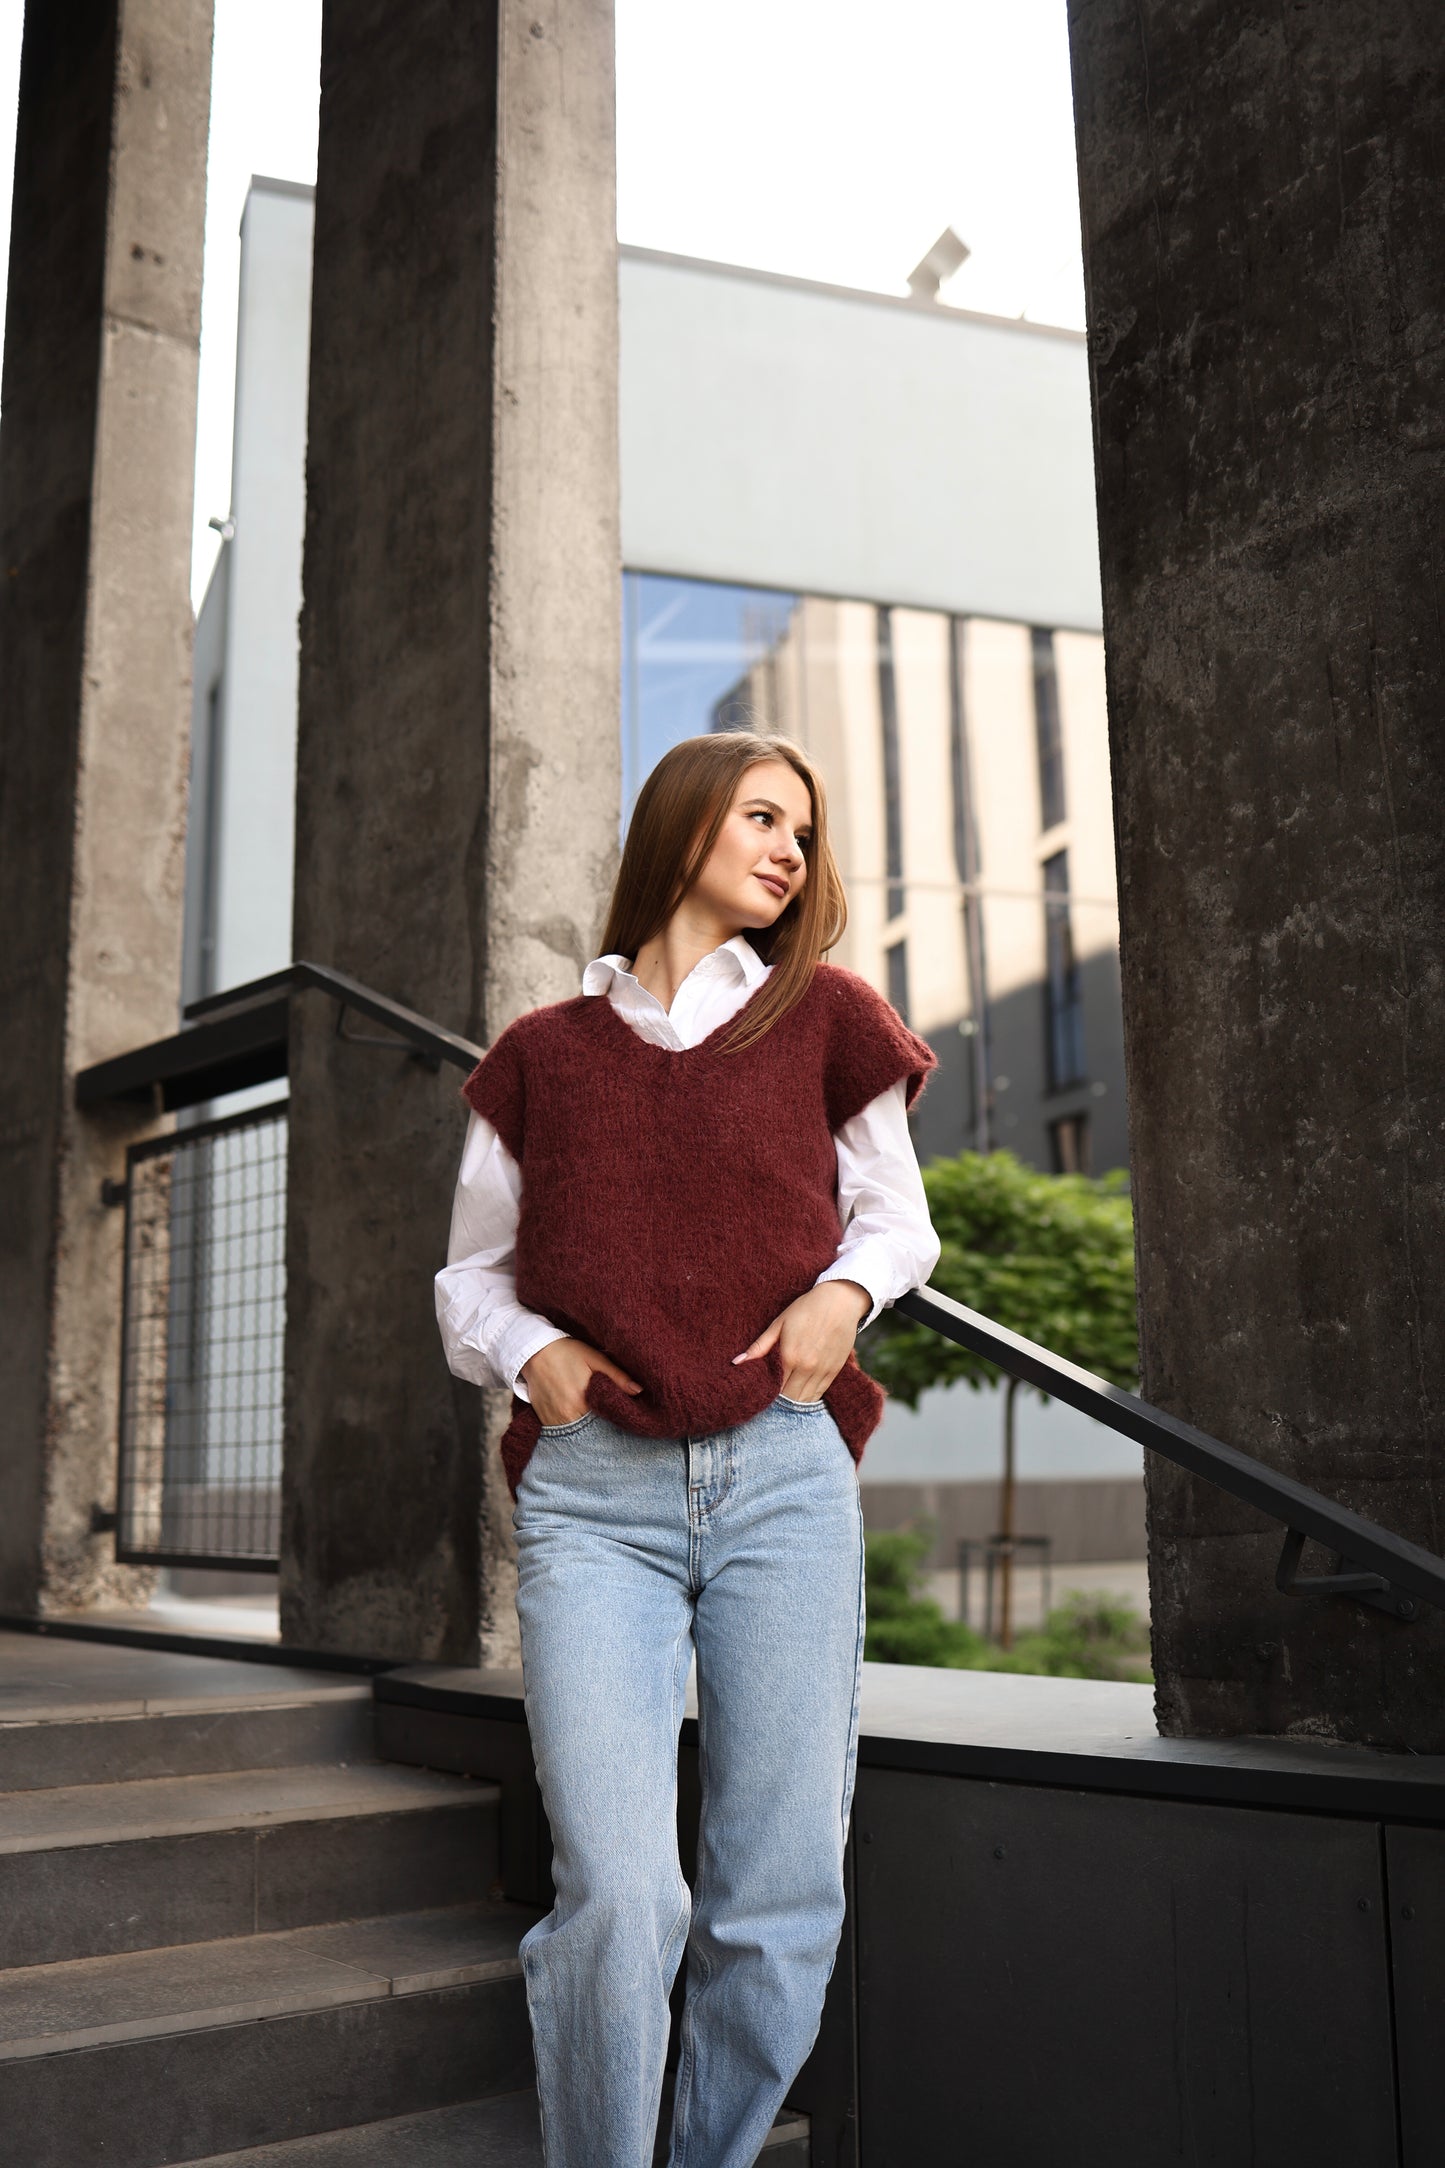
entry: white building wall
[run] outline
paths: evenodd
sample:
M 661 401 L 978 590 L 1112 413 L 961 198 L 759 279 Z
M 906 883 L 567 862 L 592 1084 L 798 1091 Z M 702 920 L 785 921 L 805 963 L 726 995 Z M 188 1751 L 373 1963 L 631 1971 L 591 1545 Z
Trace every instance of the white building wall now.
M 1101 624 L 1086 348 L 1082 335 L 625 248 L 620 259 L 622 532 L 625 564 L 640 569 L 1090 630 Z
M 181 1002 L 191 1002 L 214 988 L 213 882 L 220 821 L 219 776 L 214 773 L 224 721 L 222 709 L 226 663 L 226 607 L 229 583 L 226 559 L 231 544 L 223 542 L 197 617 L 193 656 L 192 751 L 189 777 Z
M 221 706 L 214 986 L 221 990 L 284 967 L 290 960 L 299 612 L 303 537 L 313 199 L 310 189 L 259 178 L 252 183 L 242 223 L 232 502 L 235 537 L 225 553 L 226 647 Z
M 1078 900 L 1073 911 L 1075 947 L 1081 957 L 1116 951 L 1119 937 L 1107 715 L 1102 635 L 1056 633 L 1054 646 L 1058 683 L 1068 817 L 1063 841 L 1068 850 L 1072 887 Z

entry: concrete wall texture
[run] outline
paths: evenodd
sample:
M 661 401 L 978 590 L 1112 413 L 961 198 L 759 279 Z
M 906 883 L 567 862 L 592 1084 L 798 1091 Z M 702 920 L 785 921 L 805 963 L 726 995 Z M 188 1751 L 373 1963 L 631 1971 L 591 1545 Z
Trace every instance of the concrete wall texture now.
M 1438 10 L 1422 0 L 1339 0 L 1267 14 L 1215 0 L 1081 0 L 1071 10 L 1093 385 L 1146 1396 L 1438 1552 L 1445 1547 L 1445 1440 L 1440 1405 L 1445 1308 L 1437 1266 L 1445 1176 L 1438 1082 L 1445 1064 L 1445 761 L 1440 508 L 1445 495 L 1445 303 L 1439 278 L 1445 97 Z M 1273 1592 L 1278 1530 L 1154 1459 L 1147 1474 L 1160 1727 L 1168 1734 L 1286 1731 L 1436 1752 L 1445 1747 L 1444 1621 L 1404 1625 L 1345 1602 L 1311 1606 Z
M 6 928 L 0 1088 L 7 1109 L 0 1178 L 5 1207 L 0 1250 L 0 1400 L 7 1509 L 0 1519 L 0 1606 L 35 1611 L 143 1593 L 148 1577 L 114 1567 L 112 1539 L 92 1533 L 92 1509 L 114 1503 L 121 1217 L 101 1204 L 101 1179 L 123 1174 L 125 1146 L 153 1126 L 148 1109 L 79 1115 L 71 1090 L 77 1070 L 174 1029 L 180 954 L 191 634 L 188 582 L 211 34 L 210 0 L 80 0 L 68 10 L 27 9 L 22 59 L 0 452 L 0 816 L 0 915 Z
M 313 292 L 298 750 L 294 954 L 326 961 L 484 1043 L 524 1008 L 574 992 L 616 869 L 620 755 L 615 724 L 620 608 L 616 449 L 616 301 L 612 10 L 594 0 L 534 0 L 528 11 L 353 0 L 325 9 Z M 446 1659 L 515 1657 L 509 1505 L 493 1440 L 507 1406 L 450 1378 L 438 1358 L 430 1281 L 444 1250 L 461 1124 L 456 1075 L 336 1038 L 328 1005 L 301 1002 L 293 1024 L 281 1608 L 283 1637 L 297 1645 Z

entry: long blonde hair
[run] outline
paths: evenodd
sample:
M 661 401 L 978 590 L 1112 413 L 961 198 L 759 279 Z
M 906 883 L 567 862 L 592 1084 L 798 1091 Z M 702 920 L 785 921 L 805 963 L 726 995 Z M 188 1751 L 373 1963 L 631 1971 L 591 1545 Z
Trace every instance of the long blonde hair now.
M 803 747 L 787 736 L 732 729 L 683 740 L 665 753 L 645 780 L 632 815 L 601 939 L 600 953 L 624 955 L 634 962 L 641 948 L 663 930 L 705 865 L 747 769 L 768 758 L 787 762 L 809 788 L 813 833 L 804 850 L 807 872 L 803 887 L 770 929 L 744 929 L 763 961 L 776 967 L 720 1050 L 735 1053 L 759 1039 L 806 993 L 819 959 L 841 939 L 847 923 L 846 896 L 828 836 L 826 791 L 822 776 Z

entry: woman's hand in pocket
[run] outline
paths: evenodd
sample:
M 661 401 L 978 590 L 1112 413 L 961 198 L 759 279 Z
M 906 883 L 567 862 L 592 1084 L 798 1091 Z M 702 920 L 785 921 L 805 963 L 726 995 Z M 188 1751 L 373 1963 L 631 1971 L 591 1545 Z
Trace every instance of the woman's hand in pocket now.
M 783 1366 L 782 1392 L 789 1399 L 807 1402 L 822 1398 L 853 1347 L 860 1321 L 872 1306 L 873 1296 L 858 1282 L 839 1278 L 818 1283 L 786 1308 L 750 1346 L 732 1360 L 737 1364 L 762 1357 L 777 1343 Z
M 604 1354 L 579 1338 L 569 1337 L 549 1342 L 524 1364 L 520 1374 L 543 1427 L 570 1424 L 589 1412 L 585 1394 L 592 1371 L 602 1369 L 626 1391 L 637 1395 L 644 1388 Z

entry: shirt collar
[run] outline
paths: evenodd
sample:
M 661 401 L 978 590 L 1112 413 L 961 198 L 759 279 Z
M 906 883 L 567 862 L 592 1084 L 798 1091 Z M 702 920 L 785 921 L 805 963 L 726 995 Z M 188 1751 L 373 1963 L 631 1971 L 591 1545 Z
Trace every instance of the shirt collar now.
M 738 933 L 710 954 L 720 957 L 731 956 L 737 971 L 750 988 L 760 983 L 770 969 L 744 934 Z M 615 976 L 635 981 L 627 956 L 614 953 L 594 959 L 587 964 L 582 979 L 583 995 L 604 994 Z

